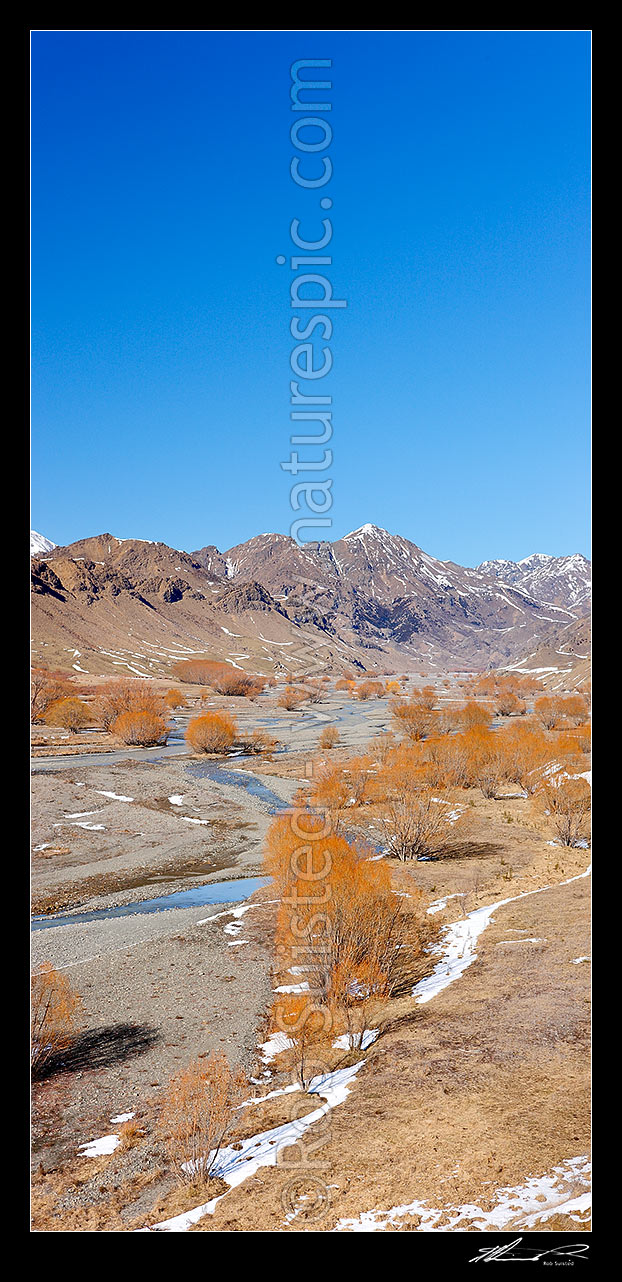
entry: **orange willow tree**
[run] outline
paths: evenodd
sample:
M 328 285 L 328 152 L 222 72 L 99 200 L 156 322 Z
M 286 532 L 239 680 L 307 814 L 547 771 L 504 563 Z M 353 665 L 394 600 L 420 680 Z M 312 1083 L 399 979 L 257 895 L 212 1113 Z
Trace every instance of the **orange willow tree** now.
M 569 725 L 578 725 L 587 721 L 588 707 L 586 700 L 580 695 L 572 696 L 545 696 L 537 700 L 534 705 L 534 711 L 536 715 L 547 729 L 553 729 Z
M 280 1031 L 285 1033 L 289 1041 L 297 1077 L 302 1089 L 306 1091 L 314 1074 L 314 1068 L 323 1068 L 313 1060 L 311 1054 L 314 1047 L 323 1040 L 332 1028 L 332 1017 L 330 1012 L 321 1008 L 313 999 L 307 991 L 279 996 L 273 1007 L 273 1020 Z
M 31 978 L 31 1069 L 34 1077 L 42 1077 L 56 1056 L 69 1045 L 76 1031 L 76 1023 L 82 1004 L 79 995 L 74 991 L 66 974 L 55 969 L 51 962 L 44 960 Z
M 162 718 L 164 714 L 164 701 L 160 693 L 149 684 L 141 679 L 126 679 L 107 683 L 99 692 L 93 706 L 93 710 L 96 722 L 106 730 L 114 730 L 114 724 L 120 716 L 127 712 L 146 712 Z
M 113 723 L 113 732 L 125 744 L 147 747 L 165 744 L 168 736 L 168 727 L 164 716 L 157 712 L 138 708 L 123 712 Z
M 212 712 L 199 715 L 191 719 L 188 725 L 185 736 L 189 744 L 196 752 L 217 753 L 227 752 L 235 742 L 238 732 L 237 725 L 233 717 L 226 713 Z
M 395 728 L 403 733 L 410 739 L 415 742 L 424 738 L 433 732 L 437 723 L 437 719 L 433 711 L 423 702 L 416 700 L 394 699 L 389 703 Z
M 172 1077 L 160 1108 L 159 1128 L 165 1142 L 170 1160 L 179 1182 L 203 1182 L 216 1174 L 218 1157 L 225 1138 L 239 1114 L 238 1110 L 249 1085 L 241 1069 L 232 1070 L 224 1053 L 212 1051 L 207 1061 L 195 1060 Z
M 274 879 L 280 900 L 277 917 L 277 953 L 280 969 L 288 969 L 281 963 L 288 958 L 306 978 L 309 1000 L 318 1011 L 339 1012 L 348 1028 L 353 1027 L 353 1013 L 357 1005 L 411 990 L 413 963 L 422 955 L 423 924 L 413 911 L 403 911 L 402 900 L 392 893 L 390 869 L 384 861 L 371 859 L 369 850 L 359 849 L 346 839 L 326 832 L 325 815 L 302 810 L 279 816 L 271 826 L 266 845 L 265 867 Z M 274 1014 L 278 1018 L 283 1007 L 278 1003 Z M 291 1025 L 281 1029 L 291 1036 Z
M 44 719 L 47 709 L 54 703 L 71 695 L 73 691 L 70 682 L 62 672 L 54 673 L 44 668 L 33 668 L 31 675 L 31 720 L 33 724 Z
M 260 676 L 250 674 L 225 662 L 197 659 L 189 659 L 177 662 L 172 669 L 174 675 L 183 682 L 206 685 L 216 692 L 226 696 L 233 696 L 255 698 L 265 686 L 265 679 Z
M 183 695 L 177 688 L 170 688 L 165 695 L 165 703 L 167 707 L 173 710 L 178 708 L 187 706 L 185 697 Z
M 277 700 L 277 705 L 288 711 L 293 711 L 298 709 L 308 698 L 308 694 L 306 690 L 287 685 Z
M 45 712 L 45 720 L 48 725 L 61 727 L 75 734 L 89 725 L 92 718 L 89 708 L 83 701 L 76 697 L 66 697 L 52 703 Z

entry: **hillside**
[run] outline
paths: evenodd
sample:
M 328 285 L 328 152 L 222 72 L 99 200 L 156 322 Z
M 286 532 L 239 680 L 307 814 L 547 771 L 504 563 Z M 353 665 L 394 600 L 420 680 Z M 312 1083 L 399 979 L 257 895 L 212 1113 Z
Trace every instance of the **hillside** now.
M 555 648 L 557 632 L 585 612 L 589 564 L 581 558 L 528 558 L 517 577 L 510 562 L 486 562 L 475 569 L 436 559 L 408 540 L 368 524 L 336 541 L 298 546 L 290 536 L 264 533 L 222 553 L 212 544 L 190 554 L 159 543 L 102 534 L 38 552 L 32 559 L 34 660 L 89 673 L 132 671 L 139 675 L 163 674 L 180 654 L 206 653 L 259 672 L 290 671 L 294 674 L 313 668 L 375 670 L 428 667 L 485 668 L 512 664 L 541 646 Z
M 512 670 L 535 674 L 543 685 L 551 690 L 580 688 L 590 679 L 591 665 L 591 627 L 589 619 L 582 619 L 561 626 L 545 640 L 536 645 L 535 649 L 508 667 Z

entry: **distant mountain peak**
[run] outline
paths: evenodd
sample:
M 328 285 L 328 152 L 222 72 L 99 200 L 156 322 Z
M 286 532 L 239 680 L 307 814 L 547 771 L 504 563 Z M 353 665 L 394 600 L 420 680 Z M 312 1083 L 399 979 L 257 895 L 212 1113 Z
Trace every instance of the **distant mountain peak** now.
M 57 545 L 38 532 L 31 530 L 30 535 L 30 552 L 31 556 L 40 556 L 54 549 Z
M 381 537 L 390 538 L 394 537 L 386 529 L 377 526 L 371 523 L 367 523 L 344 536 L 344 540 L 365 535 L 370 535 L 374 537 Z
M 516 562 L 500 559 L 486 561 L 477 566 L 477 571 L 491 576 L 524 592 L 533 599 L 544 604 L 563 605 L 571 609 L 587 608 L 591 591 L 591 564 L 583 554 L 576 553 L 565 556 L 556 556 L 544 553 L 534 553 Z

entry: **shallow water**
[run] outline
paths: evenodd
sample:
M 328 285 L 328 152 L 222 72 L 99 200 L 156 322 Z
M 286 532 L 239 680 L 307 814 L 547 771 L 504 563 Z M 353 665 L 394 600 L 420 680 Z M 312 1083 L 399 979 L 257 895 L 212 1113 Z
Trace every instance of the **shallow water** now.
M 185 768 L 186 773 L 196 778 L 205 778 L 224 785 L 241 788 L 269 805 L 271 812 L 286 809 L 289 804 L 274 793 L 256 776 L 245 770 L 241 771 L 229 769 L 211 761 L 204 762 L 190 762 Z M 238 760 L 247 759 L 240 756 Z
M 32 917 L 30 930 L 35 931 L 96 921 L 107 920 L 135 914 L 141 915 L 159 912 L 174 908 L 191 908 L 214 904 L 239 902 L 248 898 L 255 890 L 269 882 L 270 878 L 256 877 L 212 883 L 162 896 L 125 905 L 86 912 L 52 917 Z

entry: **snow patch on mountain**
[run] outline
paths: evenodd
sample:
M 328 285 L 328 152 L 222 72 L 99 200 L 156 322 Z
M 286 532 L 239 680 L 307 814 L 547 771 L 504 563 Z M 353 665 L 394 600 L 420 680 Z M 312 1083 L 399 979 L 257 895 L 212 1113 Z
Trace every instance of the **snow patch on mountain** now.
M 54 549 L 57 545 L 38 532 L 31 530 L 30 535 L 30 546 L 31 556 L 40 556 Z
M 476 567 L 478 572 L 494 577 L 503 584 L 515 587 L 540 604 L 557 606 L 561 604 L 571 609 L 588 606 L 591 589 L 591 564 L 583 555 L 578 553 L 560 557 L 542 553 L 534 553 L 516 562 L 502 559 L 485 561 Z

